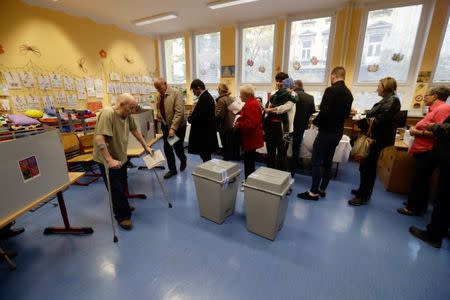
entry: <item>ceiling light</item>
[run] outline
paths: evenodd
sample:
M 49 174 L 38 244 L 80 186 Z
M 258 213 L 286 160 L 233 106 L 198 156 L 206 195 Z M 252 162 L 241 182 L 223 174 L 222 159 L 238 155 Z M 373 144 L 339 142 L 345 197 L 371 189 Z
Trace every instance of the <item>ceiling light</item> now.
M 217 9 L 224 8 L 237 5 L 253 2 L 260 1 L 258 0 L 218 0 L 220 1 L 215 1 L 207 4 L 210 9 Z
M 160 14 L 149 17 L 143 18 L 144 19 L 135 20 L 134 23 L 137 26 L 141 26 L 146 25 L 157 22 L 174 19 L 177 18 L 177 15 L 173 13 L 163 13 L 165 14 Z

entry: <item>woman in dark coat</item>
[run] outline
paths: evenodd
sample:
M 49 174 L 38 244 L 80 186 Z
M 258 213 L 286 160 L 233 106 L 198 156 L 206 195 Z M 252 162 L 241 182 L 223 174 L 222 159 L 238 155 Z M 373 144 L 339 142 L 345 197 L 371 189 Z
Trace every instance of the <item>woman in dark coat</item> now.
M 228 86 L 224 83 L 220 83 L 218 87 L 219 96 L 216 100 L 215 114 L 217 123 L 217 130 L 219 131 L 222 144 L 222 151 L 224 160 L 239 160 L 240 156 L 239 141 L 234 141 L 239 137 L 233 129 L 233 124 L 236 116 L 228 107 L 235 101 L 234 97 L 231 97 Z
M 396 116 L 400 110 L 401 105 L 399 99 L 396 95 L 397 84 L 395 79 L 391 77 L 387 77 L 380 80 L 377 89 L 378 95 L 383 98 L 373 106 L 366 114 L 366 118 L 362 120 L 358 124 L 362 131 L 367 131 L 370 118 L 374 118 L 372 129 L 372 137 L 375 141 L 371 146 L 368 157 L 360 164 L 360 185 L 358 189 L 350 191 L 356 196 L 347 202 L 354 206 L 366 205 L 370 199 L 373 189 L 376 177 L 377 161 L 382 150 L 387 147 L 394 145 L 396 133 L 396 125 L 394 121 Z
M 214 99 L 206 89 L 205 85 L 200 79 L 195 79 L 191 84 L 191 89 L 198 100 L 191 114 L 188 118 L 188 121 L 191 125 L 188 148 L 188 152 L 192 154 L 199 154 L 203 161 L 205 162 L 211 159 L 211 154 L 218 150 L 218 145 L 216 132 L 215 103 Z

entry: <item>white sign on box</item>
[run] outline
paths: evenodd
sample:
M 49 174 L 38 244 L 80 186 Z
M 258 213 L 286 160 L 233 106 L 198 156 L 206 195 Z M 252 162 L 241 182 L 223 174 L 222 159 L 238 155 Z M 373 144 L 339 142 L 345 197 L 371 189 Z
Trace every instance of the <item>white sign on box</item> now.
M 148 169 L 152 169 L 157 166 L 165 162 L 165 159 L 161 151 L 162 150 L 156 150 L 153 155 L 147 154 L 149 155 L 144 156 L 143 159 Z

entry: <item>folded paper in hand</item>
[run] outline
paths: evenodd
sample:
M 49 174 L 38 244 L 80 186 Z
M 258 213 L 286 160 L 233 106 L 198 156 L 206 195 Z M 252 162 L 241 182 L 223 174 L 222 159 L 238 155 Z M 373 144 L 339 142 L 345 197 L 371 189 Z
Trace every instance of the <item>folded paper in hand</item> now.
M 173 146 L 178 140 L 179 142 L 179 137 L 176 135 L 172 136 L 174 137 L 169 137 L 168 136 L 167 141 L 170 145 L 171 146 Z
M 144 156 L 143 159 L 148 169 L 151 169 L 165 162 L 165 159 L 161 151 L 162 150 L 156 150 L 153 155 L 154 156 L 148 155 Z
M 240 112 L 243 106 L 243 103 L 241 101 L 235 100 L 228 106 L 228 110 L 232 112 L 234 114 L 236 114 Z

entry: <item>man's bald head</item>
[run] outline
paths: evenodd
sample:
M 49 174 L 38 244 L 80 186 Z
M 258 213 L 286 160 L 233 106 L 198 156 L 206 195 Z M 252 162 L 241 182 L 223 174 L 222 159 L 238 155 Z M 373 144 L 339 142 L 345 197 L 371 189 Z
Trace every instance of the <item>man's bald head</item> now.
M 154 81 L 154 86 L 157 91 L 158 91 L 160 95 L 164 95 L 166 93 L 167 89 L 167 84 L 165 79 L 163 78 L 159 78 Z
M 138 103 L 134 96 L 128 93 L 124 93 L 120 95 L 117 97 L 116 108 L 118 112 L 121 116 L 125 118 L 134 113 L 135 113 L 138 105 Z

